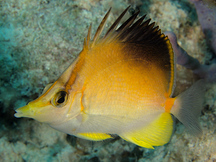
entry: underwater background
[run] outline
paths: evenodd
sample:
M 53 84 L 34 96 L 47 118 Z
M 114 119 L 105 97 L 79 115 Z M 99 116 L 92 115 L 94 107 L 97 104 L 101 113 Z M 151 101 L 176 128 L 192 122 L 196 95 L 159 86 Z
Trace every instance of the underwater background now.
M 215 57 L 216 27 L 216 5 L 214 1 L 184 0 L 103 0 L 0 0 L 0 110 L 0 161 L 16 162 L 29 161 L 34 162 L 43 161 L 47 162 L 64 161 L 78 162 L 77 161 L 97 162 L 101 161 L 105 162 L 114 161 L 124 162 L 173 161 L 185 162 L 192 161 L 216 161 L 216 86 L 212 85 L 206 92 L 202 113 L 199 120 L 204 134 L 198 138 L 190 135 L 182 124 L 177 121 L 175 126 L 174 133 L 169 143 L 163 146 L 157 147 L 153 150 L 140 147 L 119 138 L 111 139 L 100 142 L 92 142 L 62 133 L 51 128 L 47 125 L 28 118 L 22 118 L 18 119 L 14 117 L 14 110 L 37 98 L 41 94 L 43 89 L 47 84 L 55 81 L 61 74 L 73 61 L 82 49 L 83 41 L 87 34 L 89 26 L 92 22 L 93 34 L 103 17 L 110 7 L 113 7 L 106 27 L 109 27 L 129 4 L 135 11 L 140 10 L 140 16 L 145 14 L 161 28 L 162 32 L 169 31 L 173 31 L 177 36 L 179 45 L 190 55 L 198 59 L 201 63 L 209 65 L 215 62 Z M 175 96 L 192 85 L 197 78 L 191 71 L 182 66 L 177 65 L 177 85 L 175 91 Z M 215 12 L 205 12 L 202 14 L 210 14 L 215 20 L 211 20 L 209 25 L 201 21 L 197 14 L 198 9 L 193 2 L 199 2 L 209 6 L 206 8 Z M 212 29 L 212 32 L 206 33 L 202 24 Z M 131 10 L 124 18 L 124 20 L 128 18 L 133 11 Z

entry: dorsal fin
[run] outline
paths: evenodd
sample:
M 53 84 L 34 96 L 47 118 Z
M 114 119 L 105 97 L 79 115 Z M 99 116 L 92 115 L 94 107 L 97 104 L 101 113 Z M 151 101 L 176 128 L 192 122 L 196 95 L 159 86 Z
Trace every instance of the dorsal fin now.
M 116 29 L 116 28 L 119 24 L 121 20 L 130 7 L 129 5 L 116 20 L 113 24 L 108 30 L 104 37 L 105 38 L 108 34 L 109 36 L 109 32 L 110 33 Z
M 97 30 L 92 42 L 88 40 L 90 40 L 90 30 L 87 38 L 87 47 L 94 48 L 97 44 L 102 43 L 107 43 L 115 41 L 126 45 L 124 47 L 127 52 L 124 53 L 134 60 L 146 60 L 152 62 L 165 71 L 168 78 L 169 84 L 168 86 L 167 97 L 171 96 L 173 92 L 174 88 L 175 78 L 175 74 L 174 72 L 175 68 L 174 64 L 175 64 L 173 51 L 170 43 L 168 37 L 164 35 L 161 31 L 158 26 L 155 26 L 155 23 L 150 23 L 151 19 L 143 21 L 146 15 L 142 16 L 136 22 L 135 20 L 140 12 L 136 13 L 124 22 L 121 26 L 117 28 L 122 18 L 128 10 L 130 6 L 123 11 L 123 12 L 116 20 L 107 31 L 104 37 L 100 36 L 105 25 L 105 23 L 110 13 L 111 8 L 109 10 L 103 19 Z
M 111 8 L 110 8 L 104 17 L 102 21 L 97 29 L 97 30 L 93 39 L 91 47 L 92 46 L 93 48 L 95 44 L 98 39 L 99 39 L 100 35 L 102 32 L 106 23 L 106 22 L 111 10 Z

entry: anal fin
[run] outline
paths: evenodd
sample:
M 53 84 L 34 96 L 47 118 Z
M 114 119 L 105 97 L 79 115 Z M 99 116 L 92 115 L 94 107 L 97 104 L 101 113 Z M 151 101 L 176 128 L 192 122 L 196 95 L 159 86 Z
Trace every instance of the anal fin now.
M 173 130 L 173 121 L 172 117 L 170 113 L 164 112 L 156 119 L 153 122 L 146 126 L 136 130 L 129 132 L 124 133 L 121 135 L 120 136 L 124 139 L 142 147 L 153 149 L 155 148 L 152 146 L 160 146 L 165 144 L 168 143 L 171 137 Z
M 104 140 L 110 138 L 112 138 L 111 135 L 104 133 L 80 133 L 76 135 L 78 137 L 89 140 L 95 141 L 99 141 Z

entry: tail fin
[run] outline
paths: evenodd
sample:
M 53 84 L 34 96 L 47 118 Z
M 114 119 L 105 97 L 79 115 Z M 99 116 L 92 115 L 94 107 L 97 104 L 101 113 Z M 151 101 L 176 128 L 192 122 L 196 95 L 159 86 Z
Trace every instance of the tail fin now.
M 194 135 L 198 136 L 202 134 L 202 132 L 201 128 L 199 124 L 198 117 L 199 117 L 201 112 L 202 106 L 204 100 L 205 88 L 205 84 L 206 84 L 204 80 L 200 80 L 195 83 L 187 90 L 178 96 L 177 97 L 171 110 L 171 112 L 178 120 L 184 124 L 187 129 L 188 127 L 189 132 Z

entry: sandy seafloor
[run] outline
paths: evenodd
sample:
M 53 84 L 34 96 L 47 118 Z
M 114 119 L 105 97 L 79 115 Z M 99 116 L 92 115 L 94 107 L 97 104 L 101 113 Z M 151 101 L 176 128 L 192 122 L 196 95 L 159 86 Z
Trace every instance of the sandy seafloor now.
M 186 0 L 177 1 L 157 0 L 115 0 L 79 0 L 75 1 L 69 0 L 0 0 L 0 108 L 0 161 L 9 162 L 18 162 L 27 161 L 36 162 L 77 161 L 100 162 L 119 161 L 123 162 L 136 161 L 145 162 L 168 161 L 182 162 L 203 161 L 216 161 L 216 117 L 215 96 L 216 86 L 213 85 L 206 93 L 202 114 L 199 120 L 203 131 L 203 136 L 197 138 L 187 133 L 184 126 L 181 123 L 177 122 L 173 136 L 168 144 L 158 147 L 153 150 L 139 147 L 122 139 L 118 138 L 97 142 L 86 141 L 57 131 L 44 124 L 31 119 L 23 118 L 18 119 L 13 116 L 15 109 L 38 97 L 47 84 L 55 81 L 58 77 L 73 61 L 82 49 L 83 41 L 87 34 L 88 28 L 91 22 L 93 26 L 93 34 L 108 9 L 112 6 L 112 11 L 108 20 L 107 27 L 111 25 L 120 13 L 129 5 L 135 8 L 139 8 L 141 12 L 140 15 L 146 14 L 159 25 L 163 32 L 167 31 L 171 31 L 175 32 L 178 38 L 178 43 L 191 55 L 203 63 L 207 64 L 211 63 L 212 54 L 208 47 L 200 26 L 198 20 L 194 6 Z M 188 88 L 196 79 L 192 72 L 178 65 L 177 68 L 177 84 L 175 95 L 176 95 Z M 125 17 L 129 17 L 129 13 Z

